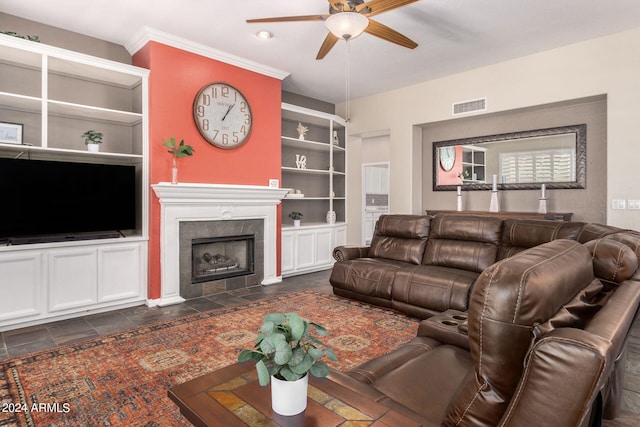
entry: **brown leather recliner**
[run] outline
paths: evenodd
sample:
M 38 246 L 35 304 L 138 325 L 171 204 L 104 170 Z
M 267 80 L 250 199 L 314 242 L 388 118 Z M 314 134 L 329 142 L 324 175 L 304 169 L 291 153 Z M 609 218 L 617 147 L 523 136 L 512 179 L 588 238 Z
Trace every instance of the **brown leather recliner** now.
M 347 373 L 331 372 L 332 379 L 405 414 L 425 426 L 586 426 L 597 420 L 598 414 L 593 408 L 600 394 L 605 404 L 616 390 L 614 369 L 640 302 L 640 283 L 628 279 L 637 269 L 638 259 L 631 248 L 610 238 L 584 245 L 574 241 L 560 239 L 529 249 L 496 263 L 484 271 L 473 286 L 467 313 L 451 310 L 423 321 L 416 338 L 395 351 L 365 363 Z M 614 279 L 604 280 L 595 277 L 594 266 L 597 275 Z

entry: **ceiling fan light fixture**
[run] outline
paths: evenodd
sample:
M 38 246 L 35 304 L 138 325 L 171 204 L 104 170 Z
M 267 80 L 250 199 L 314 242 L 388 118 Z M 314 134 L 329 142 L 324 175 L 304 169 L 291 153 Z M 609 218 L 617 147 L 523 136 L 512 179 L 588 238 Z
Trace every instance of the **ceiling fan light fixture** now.
M 358 36 L 369 26 L 369 20 L 364 16 L 356 12 L 341 12 L 333 14 L 325 20 L 325 24 L 329 31 L 337 37 L 347 40 Z

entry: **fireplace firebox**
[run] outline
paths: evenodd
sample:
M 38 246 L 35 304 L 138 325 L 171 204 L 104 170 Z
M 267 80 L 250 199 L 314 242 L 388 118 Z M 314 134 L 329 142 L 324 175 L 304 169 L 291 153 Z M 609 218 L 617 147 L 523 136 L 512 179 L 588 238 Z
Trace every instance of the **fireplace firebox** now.
M 192 252 L 192 283 L 199 283 L 252 274 L 255 270 L 254 263 L 254 249 L 255 235 L 243 235 L 201 238 L 193 239 L 191 244 Z

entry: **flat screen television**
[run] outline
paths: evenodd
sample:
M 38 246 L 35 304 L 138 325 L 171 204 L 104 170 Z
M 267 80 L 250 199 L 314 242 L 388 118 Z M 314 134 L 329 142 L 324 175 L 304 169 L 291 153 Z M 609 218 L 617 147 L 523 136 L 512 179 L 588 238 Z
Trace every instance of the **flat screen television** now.
M 67 240 L 77 238 L 91 238 L 84 235 L 106 232 L 119 232 L 136 228 L 136 179 L 135 166 L 50 161 L 42 160 L 0 158 L 0 240 L 32 243 L 44 241 Z

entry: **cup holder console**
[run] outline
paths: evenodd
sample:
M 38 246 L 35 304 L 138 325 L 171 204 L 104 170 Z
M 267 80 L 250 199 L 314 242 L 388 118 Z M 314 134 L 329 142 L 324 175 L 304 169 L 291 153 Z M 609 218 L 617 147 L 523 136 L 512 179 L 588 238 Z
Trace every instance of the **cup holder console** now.
M 418 329 L 418 336 L 424 336 L 431 337 L 445 344 L 453 344 L 468 349 L 468 318 L 466 313 L 456 310 L 448 310 L 437 315 L 422 321 Z
M 450 326 L 458 326 L 458 322 L 456 322 L 449 320 L 441 320 L 440 322 L 445 325 Z

